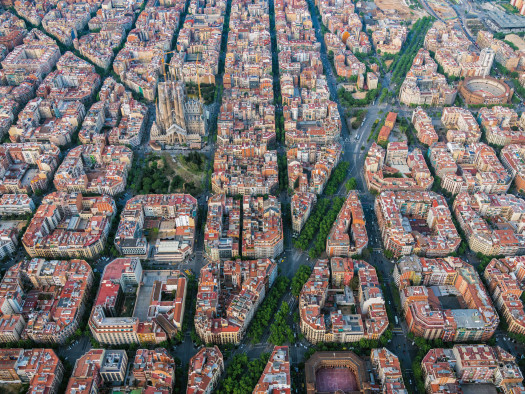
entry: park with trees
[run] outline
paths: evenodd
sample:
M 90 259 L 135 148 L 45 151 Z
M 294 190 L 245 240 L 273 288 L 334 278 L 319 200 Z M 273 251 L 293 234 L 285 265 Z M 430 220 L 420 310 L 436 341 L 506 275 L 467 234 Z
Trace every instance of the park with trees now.
M 248 331 L 248 335 L 252 342 L 256 344 L 260 342 L 265 331 L 268 327 L 279 306 L 279 302 L 289 287 L 290 281 L 286 276 L 279 276 L 275 281 L 271 289 L 256 312 L 252 320 L 250 327 Z
M 347 172 L 349 167 L 349 163 L 345 161 L 339 163 L 335 168 L 332 173 L 325 187 L 324 194 L 328 196 L 332 196 L 332 195 L 336 194 L 339 187 L 343 182 L 346 177 Z
M 396 54 L 393 62 L 391 66 L 392 72 L 391 85 L 397 85 L 395 96 L 396 96 L 405 77 L 412 65 L 414 59 L 420 48 L 422 48 L 426 33 L 433 23 L 434 18 L 430 17 L 423 17 L 415 22 L 409 33 L 401 51 L 397 54 Z
M 281 346 L 286 343 L 290 343 L 291 344 L 295 342 L 294 332 L 292 330 L 287 321 L 290 311 L 289 304 L 283 301 L 279 310 L 275 316 L 273 323 L 270 327 L 270 331 L 269 342 L 277 346 Z
M 294 246 L 304 251 L 309 250 L 309 258 L 316 258 L 323 253 L 326 247 L 326 239 L 337 216 L 344 203 L 345 199 L 341 197 L 336 197 L 332 199 L 324 198 L 320 199 L 305 225 L 298 239 L 294 240 Z M 311 244 L 313 240 L 313 246 Z
M 312 270 L 308 265 L 301 265 L 292 279 L 291 286 L 291 291 L 293 296 L 298 297 L 304 285 L 309 278 Z
M 186 155 L 178 155 L 175 160 L 169 155 L 150 155 L 143 159 L 137 158 L 134 162 L 132 167 L 128 175 L 128 180 L 131 190 L 136 194 L 153 194 L 186 193 L 196 196 L 202 192 L 202 182 L 206 169 L 206 157 L 201 153 L 191 152 Z
M 259 358 L 251 361 L 249 361 L 247 354 L 238 354 L 234 356 L 232 362 L 227 366 L 225 376 L 221 381 L 216 391 L 219 394 L 226 394 L 251 393 L 254 389 L 259 379 L 262 374 L 270 356 L 268 353 L 263 353 Z

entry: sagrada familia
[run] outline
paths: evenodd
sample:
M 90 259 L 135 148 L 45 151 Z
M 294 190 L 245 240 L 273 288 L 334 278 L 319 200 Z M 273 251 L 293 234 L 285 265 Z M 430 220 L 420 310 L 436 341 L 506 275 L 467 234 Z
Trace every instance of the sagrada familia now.
M 208 131 L 208 122 L 205 107 L 202 100 L 188 98 L 184 81 L 167 81 L 158 84 L 158 98 L 156 104 L 156 121 L 153 125 L 151 131 L 151 141 L 156 142 L 162 146 L 169 145 L 186 145 L 192 149 L 199 149 L 202 147 L 203 137 L 207 135 Z

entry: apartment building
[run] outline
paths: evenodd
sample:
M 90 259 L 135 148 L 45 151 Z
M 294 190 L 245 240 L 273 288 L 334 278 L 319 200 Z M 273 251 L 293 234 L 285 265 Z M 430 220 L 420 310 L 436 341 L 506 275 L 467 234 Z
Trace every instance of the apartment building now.
M 524 145 L 516 144 L 511 144 L 506 146 L 501 150 L 500 155 L 501 162 L 506 169 L 514 179 L 514 183 L 517 190 L 521 192 L 521 191 L 525 190 L 525 154 Z
M 461 390 L 455 371 L 454 364 L 449 362 L 449 360 L 454 360 L 454 355 L 452 349 L 440 348 L 431 349 L 423 359 L 421 365 L 425 379 L 425 387 L 428 392 L 432 393 L 436 393 L 444 391 L 455 393 L 460 392 Z
M 54 350 L 41 348 L 29 349 L 14 348 L 8 349 L 1 348 L 0 351 L 0 381 L 7 383 L 20 383 L 29 385 L 28 392 L 33 393 L 42 393 L 57 394 L 65 371 L 62 363 Z
M 447 132 L 446 137 L 448 142 L 455 142 L 464 144 L 469 142 L 469 144 L 479 142 L 481 137 L 481 130 L 476 120 L 470 111 L 464 108 L 458 107 L 445 107 L 442 112 L 441 121 L 444 127 L 447 128 Z
M 289 147 L 286 154 L 287 158 L 288 182 L 288 187 L 296 192 L 309 192 L 317 194 L 321 194 L 333 170 L 338 164 L 341 158 L 342 146 L 338 143 L 326 145 L 321 145 L 314 143 L 299 143 Z
M 122 384 L 124 383 L 128 360 L 127 353 L 123 350 L 91 349 L 75 361 L 74 368 L 66 389 L 66 394 L 74 394 L 83 392 L 90 393 L 97 393 L 103 390 L 104 384 Z
M 280 203 L 277 197 L 273 196 L 268 196 L 268 198 L 261 197 L 243 196 L 242 203 L 243 216 L 242 217 L 242 229 L 241 254 L 243 257 L 255 259 L 268 258 L 274 259 L 282 253 L 284 249 L 284 243 L 283 228 Z
M 368 37 L 363 31 L 363 26 L 358 14 L 356 13 L 355 6 L 351 1 L 325 0 L 319 0 L 315 2 L 320 14 L 322 22 L 332 34 L 336 34 L 342 43 L 347 48 L 350 53 L 353 52 L 368 53 L 371 49 L 371 45 Z
M 432 123 L 432 119 L 428 115 L 421 107 L 417 107 L 414 111 L 412 115 L 412 122 L 417 133 L 418 140 L 422 143 L 429 146 L 438 141 L 438 136 L 436 132 Z M 447 110 L 450 107 L 446 107 Z
M 330 260 L 318 260 L 315 265 L 310 277 L 303 287 L 299 299 L 300 322 L 301 332 L 309 342 L 315 344 L 321 342 L 357 342 L 362 339 L 379 339 L 389 325 L 384 300 L 375 269 L 369 264 L 364 261 L 335 257 Z M 335 308 L 327 314 L 323 311 L 329 292 L 336 292 L 334 304 Z M 357 291 L 353 291 L 349 283 L 355 275 L 358 279 Z
M 272 53 L 270 31 L 269 3 L 264 1 L 245 2 L 234 0 L 231 7 L 223 80 L 224 90 L 217 125 L 217 140 L 218 148 L 215 153 L 214 170 L 212 177 L 212 188 L 215 193 L 238 194 L 246 195 L 270 194 L 276 191 L 278 183 L 277 151 L 268 150 L 268 144 L 276 140 L 275 110 L 272 71 Z
M 365 225 L 366 223 L 364 212 L 357 191 L 350 191 L 328 235 L 326 243 L 326 252 L 329 257 L 352 257 L 350 256 L 361 254 L 368 245 L 368 237 Z
M 270 196 L 268 198 L 245 196 L 240 200 L 228 197 L 222 194 L 218 194 L 211 197 L 208 202 L 208 213 L 205 230 L 205 255 L 212 260 L 227 259 L 241 255 L 245 257 L 256 259 L 263 258 L 275 258 L 283 252 L 283 233 L 280 204 L 276 197 Z M 241 219 L 241 202 L 242 204 L 242 222 Z
M 91 16 L 91 12 L 96 11 L 97 7 L 94 3 L 65 3 L 64 5 L 58 8 L 51 10 L 44 15 L 41 22 L 43 27 L 47 33 L 54 37 L 63 44 L 67 46 L 72 46 L 72 39 L 78 36 L 79 31 L 82 31 L 86 26 Z
M 275 109 L 273 92 L 272 59 L 270 32 L 269 3 L 264 1 L 254 1 L 249 4 L 238 1 L 232 1 L 228 36 L 225 59 L 225 68 L 223 78 L 224 91 L 217 126 L 217 143 L 222 146 L 246 145 L 265 146 L 276 139 L 275 128 Z M 245 35 L 244 31 L 251 31 Z
M 252 394 L 265 394 L 271 392 L 282 392 L 284 393 L 291 392 L 290 356 L 288 346 L 275 346 L 272 353 L 256 386 Z
M 458 222 L 466 237 L 472 251 L 491 256 L 501 255 L 512 256 L 523 252 L 525 245 L 525 240 L 522 227 L 519 223 L 525 208 L 523 200 L 511 194 L 492 195 L 482 192 L 473 194 L 459 193 L 453 203 L 453 209 Z
M 86 106 L 94 97 L 96 90 L 100 87 L 101 77 L 97 74 L 93 65 L 79 58 L 72 53 L 68 51 L 59 60 L 56 65 L 56 70 L 47 75 L 38 88 L 36 92 L 37 97 L 41 97 L 45 99 L 72 101 L 78 101 Z
M 466 191 L 471 193 L 482 192 L 493 194 L 499 194 L 506 193 L 510 187 L 514 177 L 499 160 L 493 148 L 483 143 L 476 143 L 465 145 L 458 143 L 448 142 L 450 143 L 436 143 L 429 148 L 429 156 L 430 162 L 435 171 L 437 176 L 441 178 L 441 187 L 450 193 L 455 194 Z
M 60 261 L 56 260 L 32 259 L 20 262 L 8 269 L 0 285 L 0 293 L 2 301 L 0 301 L 0 341 L 5 342 L 16 341 L 26 336 L 37 343 L 49 343 L 64 344 L 79 326 L 84 313 L 86 301 L 94 279 L 91 268 L 87 262 L 83 260 Z
M 126 256 L 133 256 L 145 259 L 151 256 L 158 261 L 164 261 L 181 262 L 188 258 L 193 252 L 197 214 L 197 200 L 189 194 L 169 194 L 165 195 L 155 194 L 136 196 L 128 201 L 121 215 L 120 221 L 115 238 L 115 245 L 118 251 Z M 154 228 L 159 228 L 158 233 L 155 237 L 148 239 L 145 232 Z
M 495 106 L 490 109 L 486 107 L 480 109 L 478 116 L 478 120 L 482 128 L 485 132 L 488 143 L 496 145 L 505 146 L 511 144 L 521 144 L 525 143 L 525 132 L 518 121 L 518 114 L 514 109 L 500 106 Z
M 224 371 L 224 361 L 223 356 L 218 347 L 214 346 L 215 347 L 203 347 L 190 359 L 188 371 L 188 380 L 186 392 L 188 394 L 211 394 L 216 387 L 221 376 Z
M 482 344 L 477 345 L 456 345 L 451 349 L 445 349 L 441 348 L 431 349 L 423 359 L 421 365 L 425 381 L 425 387 L 428 393 L 461 392 L 461 384 L 492 384 L 505 393 L 509 393 L 523 391 L 523 376 L 516 362 L 515 357 L 498 346 L 492 347 Z
M 377 137 L 377 142 L 380 144 L 386 144 L 392 131 L 395 125 L 395 124 L 397 117 L 397 113 L 395 112 L 389 112 L 386 117 L 385 120 L 384 124 L 381 128 L 379 133 Z
M 515 71 L 523 67 L 521 57 L 521 55 L 506 43 L 503 40 L 495 39 L 492 33 L 482 30 L 477 33 L 476 42 L 479 48 L 491 48 L 495 54 L 494 60 L 501 64 L 503 66 L 511 71 Z
M 15 1 L 14 7 L 18 15 L 27 20 L 32 24 L 36 26 L 40 25 L 43 17 L 46 13 L 52 9 L 53 5 L 50 3 L 46 3 L 42 4 L 39 8 L 35 7 L 34 3 L 29 2 L 25 3 L 16 3 Z
M 416 191 L 429 190 L 432 186 L 434 179 L 419 148 L 416 148 L 409 152 L 407 142 L 389 142 L 386 150 L 374 142 L 368 151 L 364 164 L 365 180 L 369 190 L 379 192 L 390 190 L 411 191 Z
M 132 372 L 135 383 L 138 387 L 145 387 L 145 391 L 152 390 L 165 392 L 171 394 L 173 390 L 173 386 L 175 382 L 175 361 L 165 348 L 157 348 L 153 350 L 143 349 L 138 349 L 133 362 Z
M 496 52 L 491 48 L 482 48 L 481 51 L 471 49 L 473 48 L 470 41 L 458 26 L 451 24 L 446 24 L 440 21 L 435 21 L 433 25 L 428 31 L 426 35 L 424 44 L 426 49 L 435 53 L 435 59 L 443 68 L 445 74 L 449 76 L 462 77 L 468 77 L 473 76 L 484 77 L 489 75 L 495 58 Z
M 364 63 L 358 60 L 358 59 L 351 50 L 347 49 L 345 44 L 338 35 L 331 33 L 325 33 L 324 38 L 325 43 L 328 52 L 334 52 L 334 65 L 337 76 L 348 78 L 355 76 L 362 80 L 366 71 L 366 67 Z
M 17 86 L 0 86 L 0 136 L 4 137 L 7 133 L 15 120 L 17 115 L 21 109 L 30 99 L 34 97 L 34 85 L 27 82 L 25 82 Z
M 112 220 L 116 212 L 115 202 L 109 196 L 93 197 L 84 197 L 79 193 L 54 192 L 44 198 L 28 226 L 22 238 L 22 243 L 26 251 L 31 257 L 64 258 L 86 258 L 91 259 L 97 257 L 104 249 Z
M 126 30 L 122 25 L 111 26 L 103 24 L 98 32 L 91 32 L 73 40 L 73 47 L 79 51 L 81 55 L 89 60 L 97 66 L 105 70 L 108 70 L 112 62 L 115 55 L 115 51 L 123 43 L 126 37 Z
M 118 48 L 124 41 L 128 32 L 131 28 L 136 17 L 135 11 L 139 8 L 138 1 L 125 2 L 106 2 L 96 12 L 95 16 L 88 21 L 89 33 L 73 39 L 73 45 L 80 53 L 94 64 L 105 70 L 108 70 L 115 55 L 114 50 Z
M 25 43 L 14 48 L 1 62 L 5 77 L 9 85 L 18 85 L 31 79 L 27 77 L 34 77 L 39 83 L 53 70 L 60 57 L 60 51 L 57 45 L 53 41 L 53 44 L 45 43 L 34 42 L 30 43 Z
M 14 48 L 22 44 L 24 36 L 27 34 L 27 31 L 25 22 L 14 15 L 11 12 L 7 11 L 0 16 L 0 31 L 3 33 L 0 39 L 0 45 L 4 46 L 7 52 L 11 52 Z
M 131 149 L 121 146 L 106 145 L 103 143 L 95 145 L 82 145 L 71 149 L 55 173 L 54 182 L 55 188 L 59 191 L 85 193 L 103 194 L 113 196 L 122 192 L 125 190 L 128 172 L 131 167 L 133 160 L 133 153 Z
M 178 34 L 175 53 L 170 62 L 169 67 L 170 72 L 185 83 L 192 82 L 196 84 L 215 84 L 215 76 L 218 72 L 223 27 L 226 8 L 226 2 L 213 0 L 200 1 L 192 0 L 190 4 L 183 24 Z M 235 33 L 233 20 L 230 15 L 230 29 L 229 36 Z
M 309 217 L 313 207 L 317 199 L 316 194 L 308 192 L 297 192 L 292 195 L 291 202 L 291 206 L 292 228 L 295 234 L 299 234 L 306 223 Z
M 171 7 L 155 6 L 155 3 L 148 3 L 135 22 L 135 28 L 129 32 L 124 48 L 118 53 L 113 62 L 113 71 L 118 74 L 123 84 L 128 88 L 150 101 L 155 99 L 159 77 L 165 74 L 165 52 L 170 50 L 173 37 L 179 25 L 180 15 L 184 9 L 184 1 L 178 1 Z
M 50 143 L 59 146 L 63 146 L 72 142 L 73 135 L 77 128 L 81 124 L 86 112 L 84 105 L 78 100 L 71 101 L 62 99 L 55 99 L 49 98 L 37 97 L 29 101 L 29 102 L 19 114 L 17 124 L 12 126 L 9 130 L 9 134 L 11 142 L 16 143 Z
M 60 150 L 56 145 L 48 143 L 39 143 L 27 142 L 17 144 L 5 143 L 0 146 L 0 193 L 26 194 L 31 191 L 34 192 L 46 190 L 59 163 Z
M 415 191 L 411 192 L 399 191 L 384 191 L 376 198 L 374 208 L 385 249 L 389 251 L 396 257 L 412 254 L 425 255 L 430 257 L 445 256 L 456 251 L 460 245 L 461 239 L 452 221 L 452 216 L 447 203 L 443 196 L 433 192 L 427 192 Z
M 15 221 L 0 221 L 0 259 L 2 259 L 9 256 L 13 256 L 16 252 L 19 241 L 19 233 L 22 221 Z
M 337 140 L 341 131 L 341 119 L 335 102 L 331 101 L 326 78 L 324 74 L 320 53 L 321 43 L 317 41 L 307 3 L 303 1 L 285 1 L 275 4 L 275 26 L 277 33 L 278 60 L 280 72 L 281 93 L 283 105 L 285 140 L 288 147 L 301 142 L 313 142 L 321 144 L 330 144 Z M 356 73 L 360 65 L 354 61 L 347 63 L 346 53 L 353 50 L 366 52 L 370 50 L 370 44 L 364 32 L 357 33 L 361 28 L 361 22 L 354 10 L 354 5 L 349 1 L 344 2 L 344 6 L 335 7 L 335 3 L 330 1 L 318 2 L 318 7 L 323 18 L 323 22 L 333 34 L 341 34 L 345 30 L 344 37 L 339 36 L 344 45 L 355 45 L 347 50 L 338 57 L 339 70 L 345 70 L 350 66 L 349 72 L 354 72 L 352 67 L 357 66 Z M 302 21 L 300 27 L 293 21 Z M 353 33 L 355 39 L 349 38 Z
M 35 205 L 32 199 L 26 194 L 5 194 L 0 197 L 0 216 L 20 216 L 30 214 L 35 211 Z
M 437 106 L 452 105 L 456 99 L 457 90 L 447 84 L 445 76 L 437 72 L 437 63 L 433 60 L 428 51 L 421 48 L 415 57 L 411 68 L 407 74 L 404 81 L 401 86 L 399 99 L 403 104 L 410 105 L 424 105 Z
M 277 276 L 277 265 L 269 259 L 261 259 L 257 260 L 242 260 L 218 262 L 211 262 L 202 268 L 199 279 L 196 310 L 194 318 L 194 322 L 197 333 L 203 342 L 223 344 L 229 343 L 238 344 L 243 338 L 254 314 L 273 284 Z
M 98 9 L 95 15 L 88 23 L 89 30 L 93 31 L 94 30 L 106 28 L 113 28 L 119 26 L 123 27 L 126 31 L 130 30 L 135 19 L 134 12 L 141 7 L 139 1 L 126 2 L 116 1 L 109 3 L 105 3 L 102 7 Z M 160 1 L 158 5 L 162 5 Z
M 521 256 L 493 259 L 486 267 L 484 273 L 484 277 L 488 285 L 488 289 L 496 306 L 507 323 L 508 326 L 507 331 L 522 335 L 525 335 L 525 316 L 524 307 L 521 298 L 523 292 L 523 288 L 525 268 L 525 258 Z
M 212 189 L 214 193 L 232 195 L 253 195 L 270 194 L 276 191 L 279 182 L 278 177 L 277 152 L 267 150 L 264 144 L 260 149 L 250 149 L 246 146 L 236 148 L 229 146 L 217 147 L 213 163 L 213 174 L 211 179 Z
M 102 344 L 113 345 L 136 343 L 159 343 L 171 338 L 182 328 L 187 288 L 187 280 L 184 274 L 177 270 L 143 271 L 139 258 L 117 258 L 107 265 L 103 273 L 100 286 L 88 324 L 95 339 Z M 123 310 L 125 298 L 134 293 L 140 306 L 136 304 L 131 317 L 123 317 L 119 316 Z M 145 297 L 146 303 L 140 299 Z
M 96 143 L 94 144 L 106 143 L 113 145 L 130 145 L 135 148 L 139 146 L 147 123 L 148 115 L 147 107 L 143 104 L 133 98 L 131 92 L 125 89 L 124 85 L 116 82 L 112 77 L 105 78 L 105 80 L 98 94 L 100 100 L 93 104 L 87 113 L 82 124 L 78 137 L 81 143 L 85 144 Z
M 138 259 L 128 259 L 115 259 L 105 267 L 93 309 L 90 316 L 89 325 L 94 338 L 99 342 L 103 344 L 115 344 L 138 343 L 139 341 L 137 333 L 140 320 L 136 317 L 117 317 L 121 309 L 125 292 L 138 285 L 142 277 L 142 267 Z
M 383 348 L 373 349 L 371 350 L 370 359 L 375 372 L 379 379 L 383 393 L 391 393 L 406 394 L 407 392 L 404 382 L 399 358 L 393 353 L 384 347 Z
M 385 19 L 378 20 L 379 27 L 372 31 L 372 41 L 376 52 L 383 54 L 395 54 L 399 53 L 406 38 L 409 30 L 404 26 L 400 25 L 398 21 L 396 21 Z
M 453 342 L 474 341 L 486 341 L 493 335 L 499 323 L 499 317 L 481 280 L 474 267 L 459 258 L 451 257 L 430 259 L 413 255 L 402 258 L 395 266 L 393 275 L 400 292 L 400 298 L 409 330 L 415 335 L 428 339 L 440 339 Z M 450 297 L 455 297 L 459 302 L 450 303 Z
M 208 209 L 205 229 L 204 232 L 204 249 L 207 257 L 214 261 L 224 258 L 229 259 L 239 257 L 240 243 L 241 219 L 240 200 L 234 200 L 233 197 L 227 197 L 223 194 L 218 194 L 210 197 L 208 201 Z

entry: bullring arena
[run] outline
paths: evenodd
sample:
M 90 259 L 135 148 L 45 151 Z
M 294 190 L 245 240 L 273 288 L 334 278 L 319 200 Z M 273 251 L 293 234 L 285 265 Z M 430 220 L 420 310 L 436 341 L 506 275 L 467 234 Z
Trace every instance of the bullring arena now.
M 305 365 L 306 384 L 307 394 L 320 393 L 371 393 L 370 381 L 366 372 L 366 367 L 365 363 L 362 359 L 352 352 L 346 351 L 328 351 L 326 352 L 317 352 L 312 355 Z
M 504 82 L 501 80 L 487 76 L 488 77 L 466 77 L 459 85 L 459 92 L 467 104 L 472 105 L 483 105 L 504 104 L 510 102 L 514 91 Z

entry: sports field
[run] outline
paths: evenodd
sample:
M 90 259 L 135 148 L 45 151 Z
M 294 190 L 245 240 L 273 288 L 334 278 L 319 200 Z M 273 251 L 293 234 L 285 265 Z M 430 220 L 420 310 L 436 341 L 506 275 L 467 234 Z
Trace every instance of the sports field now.
M 316 375 L 316 391 L 321 393 L 341 391 L 346 392 L 358 391 L 358 386 L 356 377 L 350 369 L 346 368 L 321 368 Z

